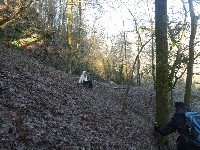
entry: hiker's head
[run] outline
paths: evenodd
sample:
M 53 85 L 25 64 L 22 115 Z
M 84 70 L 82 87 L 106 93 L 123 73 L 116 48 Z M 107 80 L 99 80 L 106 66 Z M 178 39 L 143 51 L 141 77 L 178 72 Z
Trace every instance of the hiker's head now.
M 82 75 L 86 76 L 87 75 L 87 71 L 83 71 Z
M 175 107 L 176 109 L 180 107 L 180 106 L 184 106 L 186 105 L 182 102 L 175 102 Z

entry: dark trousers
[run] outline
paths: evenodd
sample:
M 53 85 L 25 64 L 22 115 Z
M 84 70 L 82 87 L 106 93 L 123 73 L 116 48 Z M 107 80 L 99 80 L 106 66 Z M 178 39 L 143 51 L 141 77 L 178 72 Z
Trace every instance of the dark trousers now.
M 200 149 L 194 146 L 189 143 L 185 142 L 180 142 L 182 143 L 177 143 L 177 150 L 200 150 Z
M 88 84 L 89 89 L 90 88 L 94 87 L 92 85 L 92 81 L 90 80 L 86 81 L 83 81 L 83 83 L 86 87 Z

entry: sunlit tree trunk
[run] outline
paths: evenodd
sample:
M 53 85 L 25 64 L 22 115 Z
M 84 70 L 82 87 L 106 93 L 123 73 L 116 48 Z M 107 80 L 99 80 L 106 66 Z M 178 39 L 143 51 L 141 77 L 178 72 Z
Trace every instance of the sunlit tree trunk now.
M 72 59 L 73 55 L 72 50 L 72 39 L 71 35 L 72 27 L 72 10 L 73 0 L 69 0 L 67 1 L 68 3 L 68 7 L 67 9 L 68 13 L 68 17 L 67 32 L 67 41 L 69 54 L 68 57 L 69 58 L 68 61 L 69 59 L 68 63 L 68 67 L 69 73 L 72 73 Z
M 191 21 L 191 29 L 189 45 L 189 61 L 187 67 L 187 72 L 186 83 L 185 90 L 184 101 L 187 106 L 190 107 L 191 103 L 191 90 L 192 82 L 193 72 L 194 56 L 194 43 L 197 27 L 197 17 L 194 12 L 193 1 L 194 0 L 188 0 L 190 13 Z
M 155 121 L 161 126 L 162 126 L 166 125 L 169 120 L 170 108 L 169 97 L 168 92 L 168 50 L 167 29 L 167 19 L 168 21 L 167 12 L 167 0 L 155 0 L 155 26 L 156 46 L 156 110 Z M 169 140 L 168 136 L 162 137 L 164 136 L 158 136 L 160 143 L 161 149 L 163 149 L 165 145 L 169 146 Z
M 79 1 L 78 4 L 78 35 L 77 48 L 79 51 L 81 39 L 81 24 L 82 20 L 81 22 L 82 10 L 81 6 L 82 8 L 81 1 Z M 78 51 L 78 55 L 79 57 L 79 53 Z
M 78 39 L 76 44 L 76 46 L 77 44 L 76 49 L 77 63 L 78 65 L 76 69 L 76 72 L 81 72 L 81 68 L 82 70 L 80 59 L 81 61 L 81 45 L 80 47 L 81 43 L 81 34 L 82 28 L 81 30 L 82 22 L 82 5 L 81 1 L 78 1 L 78 14 L 77 12 L 78 17 L 77 15 L 78 21 Z

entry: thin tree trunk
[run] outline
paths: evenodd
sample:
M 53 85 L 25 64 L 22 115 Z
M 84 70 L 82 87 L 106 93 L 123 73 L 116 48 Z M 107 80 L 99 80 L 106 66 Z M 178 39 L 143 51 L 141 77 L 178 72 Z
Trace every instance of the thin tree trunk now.
M 191 90 L 192 82 L 193 72 L 194 56 L 194 43 L 197 27 L 197 16 L 195 16 L 193 5 L 193 0 L 188 0 L 190 13 L 191 21 L 191 31 L 189 45 L 189 61 L 187 67 L 187 72 L 186 83 L 185 90 L 184 101 L 186 105 L 186 106 L 190 107 L 191 105 Z
M 61 18 L 61 35 L 66 39 L 67 34 L 66 31 L 65 18 L 66 18 L 65 13 L 67 7 L 65 7 L 66 4 L 67 3 L 63 2 L 64 3 L 62 7 Z
M 140 86 L 141 84 L 141 80 L 140 67 L 140 57 L 138 57 L 137 64 L 137 85 Z
M 126 84 L 128 80 L 128 72 L 127 59 L 127 43 L 126 34 L 124 30 L 124 70 L 125 68 L 124 72 L 125 70 L 124 79 L 125 82 L 123 83 Z
M 68 63 L 68 67 L 69 73 L 72 73 L 72 56 L 73 58 L 72 54 L 73 56 L 72 49 L 72 39 L 71 35 L 72 27 L 72 8 L 73 2 L 72 0 L 68 0 L 68 10 L 67 8 L 68 12 L 68 17 L 67 32 L 67 41 L 69 53 L 68 57 L 69 59 Z
M 54 15 L 55 15 L 53 11 L 53 4 L 52 0 L 48 0 L 48 23 L 47 23 L 50 27 L 51 30 L 53 27 L 54 22 L 53 24 L 54 21 Z
M 152 67 L 152 73 L 151 71 L 153 80 L 154 90 L 156 90 L 155 86 L 156 82 L 155 68 L 154 59 L 155 55 L 154 52 L 155 54 L 154 49 L 154 35 L 152 32 L 152 46 L 151 44 L 152 48 L 151 46 L 152 52 L 152 61 L 151 59 Z
M 78 39 L 77 43 L 78 57 L 80 54 L 80 49 L 79 51 L 81 39 L 81 21 L 82 23 L 81 19 L 82 13 L 82 8 L 81 1 L 79 1 L 78 4 Z
M 137 80 L 136 78 L 137 86 L 140 86 L 140 55 L 138 55 L 138 58 L 136 64 L 137 62 L 136 74 L 137 72 L 136 76 Z M 141 40 L 140 35 L 138 30 L 138 36 L 139 34 L 138 39 L 138 48 L 137 49 L 139 53 L 140 50 L 140 46 Z

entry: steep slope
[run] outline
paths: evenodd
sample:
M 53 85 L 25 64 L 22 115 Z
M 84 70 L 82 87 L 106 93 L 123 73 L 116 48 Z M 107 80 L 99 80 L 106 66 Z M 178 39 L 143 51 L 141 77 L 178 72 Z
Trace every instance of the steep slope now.
M 154 93 L 147 89 L 136 87 L 131 88 L 126 101 L 127 104 L 126 115 L 121 112 L 123 101 L 124 91 L 115 89 L 111 86 L 104 86 L 95 82 L 92 90 L 77 84 L 78 77 L 70 75 L 65 73 L 43 65 L 26 54 L 12 49 L 1 48 L 0 49 L 0 138 L 0 149 L 53 149 L 74 150 L 79 149 L 84 150 L 92 149 L 113 150 L 117 149 L 150 150 L 158 149 L 156 142 L 152 135 L 152 124 L 154 111 Z

